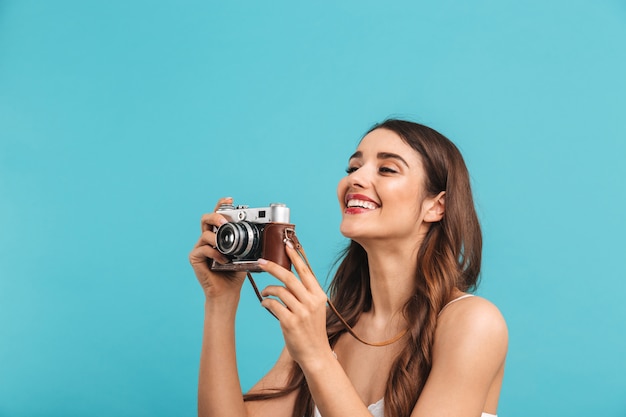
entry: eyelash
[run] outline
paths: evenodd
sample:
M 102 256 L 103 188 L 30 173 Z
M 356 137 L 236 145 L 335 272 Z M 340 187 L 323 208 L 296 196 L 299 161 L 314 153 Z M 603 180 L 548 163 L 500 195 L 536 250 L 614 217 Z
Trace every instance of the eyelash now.
M 398 172 L 394 169 L 388 167 L 384 167 L 384 166 L 379 168 L 379 172 L 385 174 L 394 174 Z M 357 167 L 349 167 L 345 170 L 348 175 L 354 172 L 360 168 Z

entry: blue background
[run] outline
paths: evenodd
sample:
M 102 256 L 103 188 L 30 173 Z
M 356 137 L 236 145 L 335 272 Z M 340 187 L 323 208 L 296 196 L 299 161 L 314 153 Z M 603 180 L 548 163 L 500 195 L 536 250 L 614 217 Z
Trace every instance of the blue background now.
M 626 185 L 626 3 L 622 0 L 436 1 L 344 1 L 315 3 L 232 1 L 6 1 L 0 1 L 0 416 L 190 416 L 196 413 L 196 381 L 202 329 L 203 297 L 186 258 L 197 237 L 200 214 L 212 210 L 217 198 L 232 194 L 238 203 L 260 207 L 276 200 L 287 203 L 320 280 L 325 282 L 335 256 L 345 243 L 339 232 L 335 187 L 363 131 L 388 116 L 406 117 L 434 127 L 458 143 L 470 168 L 485 241 L 481 294 L 499 305 L 510 326 L 510 348 L 499 412 L 500 416 L 626 416 L 626 265 Z M 283 343 L 278 325 L 257 303 L 250 287 L 244 287 L 237 331 L 242 384 L 246 390 L 272 365 Z M 259 286 L 273 281 L 261 275 Z

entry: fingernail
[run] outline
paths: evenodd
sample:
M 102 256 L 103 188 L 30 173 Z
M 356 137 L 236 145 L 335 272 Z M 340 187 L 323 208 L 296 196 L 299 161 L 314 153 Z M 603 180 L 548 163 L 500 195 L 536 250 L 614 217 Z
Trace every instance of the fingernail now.
M 220 226 L 224 224 L 228 223 L 228 220 L 223 217 L 222 217 L 218 219 L 218 222 Z
M 285 245 L 292 249 L 294 249 L 294 246 L 291 240 L 292 239 L 285 239 Z
M 268 262 L 268 261 L 262 258 L 261 258 L 257 260 L 258 264 L 262 265 L 266 265 Z

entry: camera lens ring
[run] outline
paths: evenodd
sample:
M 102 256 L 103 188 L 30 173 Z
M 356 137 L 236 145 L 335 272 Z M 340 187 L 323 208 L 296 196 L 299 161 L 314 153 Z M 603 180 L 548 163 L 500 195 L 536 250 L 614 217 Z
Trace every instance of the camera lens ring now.
M 253 248 L 257 245 L 255 244 L 258 240 L 257 235 L 257 230 L 255 226 L 254 230 L 249 222 L 244 221 L 237 224 L 242 224 L 246 230 L 247 234 L 247 240 L 246 238 L 247 243 L 246 248 L 240 253 L 240 257 L 247 257 L 253 250 Z
M 230 222 L 220 226 L 216 232 L 216 247 L 218 251 L 225 255 L 237 258 L 246 258 L 255 252 L 260 244 L 260 231 L 259 226 L 245 221 L 240 222 Z
M 216 232 L 216 247 L 222 254 L 229 255 L 239 252 L 241 247 L 243 243 L 240 237 L 240 233 L 235 223 L 226 223 L 221 225 Z

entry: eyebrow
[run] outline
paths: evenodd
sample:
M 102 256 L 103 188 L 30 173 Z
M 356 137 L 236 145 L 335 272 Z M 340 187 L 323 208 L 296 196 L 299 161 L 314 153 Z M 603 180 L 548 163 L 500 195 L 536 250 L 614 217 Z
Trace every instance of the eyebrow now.
M 408 163 L 403 159 L 400 155 L 388 152 L 379 152 L 377 155 L 377 159 L 383 160 L 386 159 L 394 159 L 400 162 L 406 166 L 409 167 Z M 349 160 L 351 160 L 355 158 L 362 158 L 364 154 L 360 151 L 356 152 L 350 156 Z

